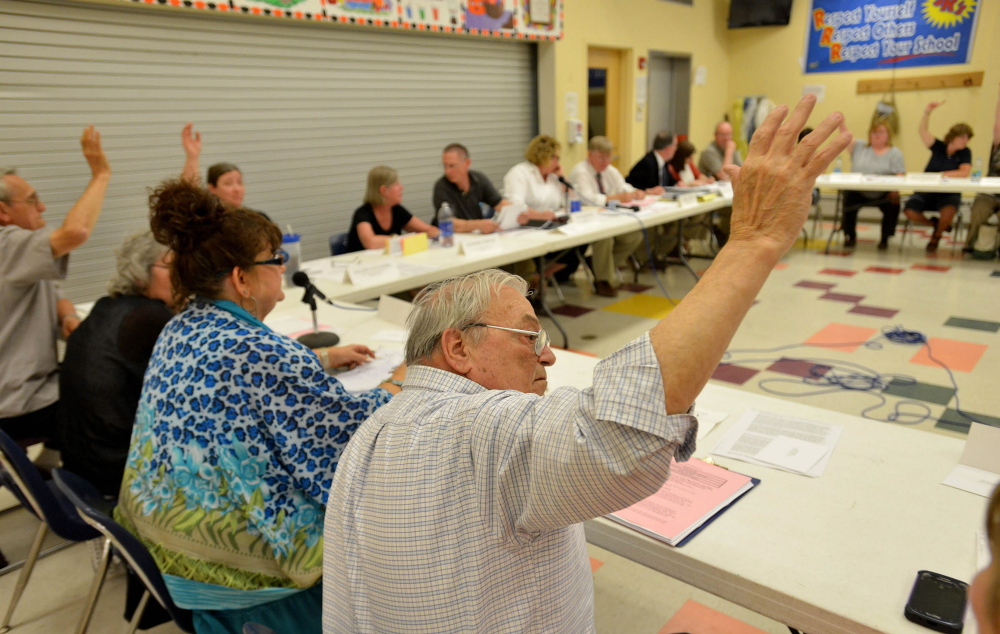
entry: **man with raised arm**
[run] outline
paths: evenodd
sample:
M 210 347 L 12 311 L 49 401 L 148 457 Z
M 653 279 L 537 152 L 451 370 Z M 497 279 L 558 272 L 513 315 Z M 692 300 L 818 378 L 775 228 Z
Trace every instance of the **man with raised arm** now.
M 66 277 L 69 253 L 87 242 L 100 213 L 111 173 L 107 159 L 102 149 L 99 132 L 92 125 L 84 130 L 81 140 L 82 150 L 92 172 L 89 184 L 58 227 L 47 227 L 42 214 L 47 210 L 37 191 L 12 169 L 0 169 L 0 427 L 17 441 L 52 439 L 58 415 L 58 367 L 56 341 L 59 336 L 67 337 L 81 322 L 73 304 L 63 296 L 56 282 Z
M 556 361 L 545 334 L 524 295 L 524 281 L 494 269 L 431 285 L 414 301 L 405 353 L 409 368 L 401 393 L 361 425 L 340 460 L 330 493 L 325 528 L 324 581 L 324 628 L 325 632 L 594 632 L 593 585 L 581 522 L 627 507 L 657 491 L 668 477 L 671 459 L 687 460 L 694 450 L 698 421 L 689 413 L 770 271 L 794 242 L 808 214 L 814 179 L 852 139 L 843 132 L 821 150 L 818 146 L 837 130 L 842 114 L 829 115 L 802 144 L 795 141 L 816 100 L 810 94 L 790 114 L 784 105 L 774 110 L 755 133 L 744 168 L 726 167 L 735 183 L 732 236 L 704 276 L 679 306 L 648 332 L 602 361 L 594 372 L 593 387 L 582 391 L 564 386 L 546 394 L 546 368 Z

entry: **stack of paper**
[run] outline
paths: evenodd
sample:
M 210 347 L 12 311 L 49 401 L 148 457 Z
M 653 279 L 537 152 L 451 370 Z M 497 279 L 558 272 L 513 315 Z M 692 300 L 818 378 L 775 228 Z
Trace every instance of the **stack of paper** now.
M 347 391 L 355 394 L 373 389 L 390 376 L 396 367 L 402 363 L 404 355 L 403 350 L 379 348 L 375 350 L 376 357 L 368 362 L 353 369 L 335 374 L 335 376 L 342 384 Z
M 713 454 L 818 478 L 825 468 L 843 429 L 841 426 L 782 416 L 770 413 L 749 410 L 736 422 L 713 450 Z
M 625 509 L 609 515 L 609 518 L 672 546 L 680 546 L 759 482 L 747 476 L 733 472 L 697 459 L 684 463 L 672 462 L 670 478 L 657 493 Z

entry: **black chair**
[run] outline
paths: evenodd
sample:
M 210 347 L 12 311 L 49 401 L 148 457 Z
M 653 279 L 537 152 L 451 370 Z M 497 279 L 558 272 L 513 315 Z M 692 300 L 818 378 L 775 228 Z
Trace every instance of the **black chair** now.
M 0 633 L 8 631 L 13 614 L 32 573 L 44 540 L 49 530 L 65 540 L 77 542 L 100 538 L 101 534 L 79 518 L 73 505 L 49 482 L 44 481 L 36 467 L 32 464 L 24 450 L 8 435 L 0 429 L 0 483 L 10 488 L 25 508 L 39 519 L 41 523 L 17 581 L 11 601 L 0 626 Z M 101 561 L 93 581 L 85 608 L 77 629 L 78 634 L 85 632 L 89 624 L 107 569 L 110 557 L 110 544 L 105 540 Z
M 341 255 L 347 252 L 347 243 L 349 232 L 343 232 L 330 235 L 329 240 L 329 246 L 332 257 L 333 256 Z
M 54 469 L 53 480 L 58 488 L 74 506 L 82 519 L 107 538 L 132 571 L 143 583 L 145 590 L 125 631 L 130 634 L 136 631 L 151 594 L 169 614 L 179 628 L 186 632 L 194 632 L 192 612 L 178 607 L 173 601 L 157 566 L 147 548 L 133 535 L 109 516 L 101 507 L 102 495 L 94 486 L 79 476 L 62 469 Z

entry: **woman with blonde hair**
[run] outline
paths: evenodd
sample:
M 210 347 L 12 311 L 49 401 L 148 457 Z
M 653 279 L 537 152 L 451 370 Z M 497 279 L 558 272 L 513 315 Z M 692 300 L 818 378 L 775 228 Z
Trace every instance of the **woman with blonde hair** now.
M 553 220 L 557 214 L 565 205 L 566 189 L 559 180 L 563 175 L 560 159 L 561 146 L 555 138 L 547 135 L 538 135 L 529 142 L 524 154 L 526 160 L 513 166 L 504 177 L 504 198 L 512 203 L 512 211 L 518 211 L 518 224 L 525 224 L 531 220 Z
M 396 170 L 380 164 L 369 171 L 363 205 L 354 211 L 347 241 L 346 252 L 383 248 L 391 236 L 399 235 L 405 232 L 426 232 L 431 239 L 439 236 L 439 230 L 418 218 L 401 205 L 403 189 Z
M 885 119 L 875 119 L 870 126 L 867 141 L 856 139 L 852 151 L 852 172 L 875 175 L 905 175 L 905 166 L 902 152 L 892 144 L 892 133 L 890 127 Z M 858 213 L 861 207 L 869 206 L 878 207 L 882 213 L 881 234 L 878 250 L 888 249 L 888 239 L 894 235 L 900 212 L 900 200 L 899 193 L 894 191 L 844 191 L 843 196 L 843 216 L 842 227 L 845 237 L 844 247 L 849 248 L 856 247 L 856 229 Z

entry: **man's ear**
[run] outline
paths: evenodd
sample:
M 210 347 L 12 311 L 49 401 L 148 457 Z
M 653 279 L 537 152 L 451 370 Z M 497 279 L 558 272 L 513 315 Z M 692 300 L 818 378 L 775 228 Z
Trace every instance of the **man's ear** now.
M 472 360 L 469 354 L 469 349 L 464 340 L 462 331 L 456 328 L 450 328 L 445 330 L 441 337 L 441 350 L 443 359 L 453 372 L 460 375 L 465 376 L 472 370 L 473 364 Z
M 0 226 L 4 226 L 12 224 L 13 220 L 10 207 L 6 203 L 0 202 Z

